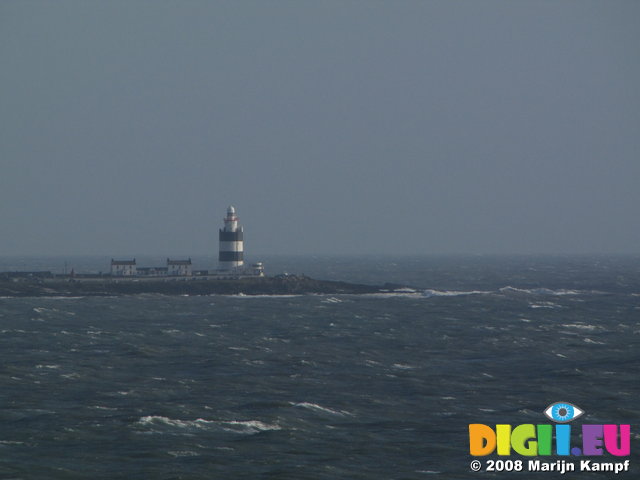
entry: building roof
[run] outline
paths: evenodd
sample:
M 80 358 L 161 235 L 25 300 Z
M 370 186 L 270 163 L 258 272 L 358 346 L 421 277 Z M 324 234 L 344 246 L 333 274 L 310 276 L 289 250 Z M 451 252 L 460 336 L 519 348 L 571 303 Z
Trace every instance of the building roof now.
M 136 265 L 136 261 L 135 257 L 133 260 L 114 260 L 112 257 L 111 261 L 111 265 Z
M 190 258 L 186 260 L 172 260 L 168 258 L 167 259 L 167 265 L 191 265 L 191 263 L 192 263 Z

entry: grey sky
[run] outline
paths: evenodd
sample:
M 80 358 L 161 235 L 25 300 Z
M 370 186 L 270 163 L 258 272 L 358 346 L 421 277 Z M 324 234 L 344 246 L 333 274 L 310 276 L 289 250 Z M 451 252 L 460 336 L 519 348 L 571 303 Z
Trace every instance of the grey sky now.
M 640 88 L 640 1 L 311 1 L 62 2 L 2 1 L 0 7 L 0 254 L 215 254 L 218 230 L 228 204 L 235 204 L 244 227 L 247 251 L 265 253 L 489 253 L 640 252 Z

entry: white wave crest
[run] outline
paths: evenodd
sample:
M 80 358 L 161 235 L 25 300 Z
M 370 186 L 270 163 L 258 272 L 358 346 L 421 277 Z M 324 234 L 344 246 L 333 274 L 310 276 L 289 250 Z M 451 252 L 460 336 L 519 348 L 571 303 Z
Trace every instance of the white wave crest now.
M 499 288 L 499 292 L 504 293 L 516 293 L 536 295 L 565 296 L 563 295 L 580 295 L 584 293 L 578 290 L 560 289 L 555 290 L 546 288 L 523 289 L 510 286 Z
M 264 431 L 274 431 L 281 430 L 280 426 L 276 424 L 270 424 L 255 420 L 251 420 L 247 421 L 230 421 L 220 422 L 221 425 L 227 426 L 226 431 L 231 431 L 235 433 L 252 434 Z
M 269 424 L 257 420 L 239 421 L 221 421 L 207 420 L 200 418 L 193 420 L 185 420 L 173 419 L 162 416 L 146 416 L 140 418 L 136 424 L 147 427 L 169 427 L 181 429 L 202 429 L 221 428 L 225 431 L 241 434 L 254 434 L 264 431 L 277 430 L 281 430 L 280 426 L 276 424 Z
M 146 426 L 167 426 L 181 428 L 202 428 L 215 423 L 216 422 L 209 421 L 199 418 L 192 421 L 186 421 L 174 419 L 162 416 L 146 416 L 141 418 L 137 423 Z
M 181 457 L 187 457 L 200 456 L 200 454 L 196 452 L 187 450 L 183 450 L 185 451 L 168 451 L 167 453 L 172 456 L 176 458 Z
M 83 299 L 87 297 L 82 296 L 39 296 L 38 298 L 42 299 L 53 300 L 70 300 Z M 12 297 L 8 297 L 6 298 L 10 298 Z M 104 297 L 102 298 L 106 298 L 108 297 Z M 108 298 L 112 298 L 114 297 L 110 297 Z
M 391 366 L 394 368 L 402 370 L 409 370 L 417 368 L 417 367 L 411 365 L 405 364 L 395 363 Z
M 399 288 L 393 289 L 393 293 L 414 293 L 418 292 L 414 289 L 409 287 L 401 287 L 403 288 Z
M 562 308 L 561 306 L 552 302 L 539 302 L 535 303 L 530 303 L 529 306 L 530 308 L 535 309 L 541 308 L 552 309 Z
M 229 294 L 225 295 L 215 294 L 209 296 L 217 296 L 215 297 L 221 296 L 234 298 L 239 299 L 259 299 L 272 298 L 276 299 L 301 297 L 305 295 L 299 294 L 252 294 L 248 295 L 246 294 L 241 293 L 237 294 Z
M 294 406 L 308 409 L 314 411 L 319 412 L 326 413 L 339 416 L 352 415 L 350 412 L 342 410 L 341 411 L 335 410 L 316 404 L 308 402 L 302 402 L 300 403 L 292 403 Z
M 599 328 L 598 326 L 587 324 L 563 324 L 562 327 L 569 328 L 574 328 L 588 330 L 595 330 Z
M 471 295 L 488 294 L 492 292 L 486 291 L 480 291 L 476 290 L 470 291 L 443 291 L 428 289 L 423 291 L 422 295 L 425 297 L 447 297 L 458 296 Z
M 382 298 L 384 299 L 393 297 L 408 298 L 413 298 L 422 296 L 422 292 L 400 292 L 395 291 L 391 292 L 370 293 L 364 294 L 353 294 L 352 296 L 372 298 Z
M 323 303 L 342 303 L 342 300 L 338 299 L 340 298 L 333 297 L 329 297 L 321 301 Z

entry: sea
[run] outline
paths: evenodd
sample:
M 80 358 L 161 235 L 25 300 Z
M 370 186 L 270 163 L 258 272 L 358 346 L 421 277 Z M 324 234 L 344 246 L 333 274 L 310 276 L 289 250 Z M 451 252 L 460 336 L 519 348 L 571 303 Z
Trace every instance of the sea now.
M 409 287 L 396 293 L 366 295 L 232 296 L 169 296 L 148 294 L 129 296 L 56 298 L 0 298 L 0 479 L 195 479 L 363 480 L 511 478 L 640 478 L 640 256 L 264 256 L 266 274 L 295 273 L 317 278 L 373 284 L 394 283 Z M 472 457 L 469 451 L 469 424 L 553 424 L 542 412 L 555 402 L 570 402 L 585 412 L 573 425 L 572 443 L 580 445 L 579 424 L 631 424 L 631 455 L 588 457 L 595 462 L 630 462 L 629 471 L 596 473 L 587 471 L 542 473 L 527 471 L 527 458 L 521 455 Z M 109 257 L 1 257 L 0 270 L 107 271 Z M 579 463 L 580 457 L 551 456 L 536 459 Z M 193 258 L 194 265 L 213 266 L 215 258 Z M 473 460 L 482 462 L 478 473 L 470 468 Z M 522 471 L 514 471 L 518 460 L 525 462 Z

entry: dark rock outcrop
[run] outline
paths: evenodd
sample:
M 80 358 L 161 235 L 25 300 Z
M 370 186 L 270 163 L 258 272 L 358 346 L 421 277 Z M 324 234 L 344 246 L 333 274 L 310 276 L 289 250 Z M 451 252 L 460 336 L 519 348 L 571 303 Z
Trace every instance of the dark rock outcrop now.
M 297 275 L 282 275 L 273 277 L 252 277 L 217 279 L 199 279 L 195 278 L 160 281 L 151 281 L 143 279 L 119 279 L 106 277 L 102 279 L 84 280 L 63 279 L 23 281 L 19 282 L 0 280 L 0 296 L 10 297 L 45 296 L 96 296 L 131 295 L 149 293 L 172 295 L 209 295 L 214 294 L 231 295 L 235 294 L 256 295 L 317 294 L 361 294 L 387 292 L 393 288 L 350 283 L 337 281 L 319 280 Z

